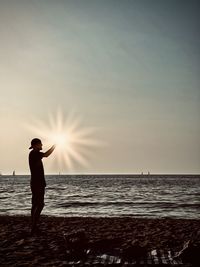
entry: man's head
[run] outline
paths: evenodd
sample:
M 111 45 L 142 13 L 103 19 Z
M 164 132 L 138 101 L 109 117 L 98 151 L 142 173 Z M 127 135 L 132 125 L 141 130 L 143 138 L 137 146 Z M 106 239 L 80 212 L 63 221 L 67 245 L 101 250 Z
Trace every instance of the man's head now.
M 34 138 L 33 140 L 32 138 L 31 145 L 29 148 L 30 149 L 39 150 L 37 151 L 42 150 L 42 143 L 40 139 L 36 138 Z

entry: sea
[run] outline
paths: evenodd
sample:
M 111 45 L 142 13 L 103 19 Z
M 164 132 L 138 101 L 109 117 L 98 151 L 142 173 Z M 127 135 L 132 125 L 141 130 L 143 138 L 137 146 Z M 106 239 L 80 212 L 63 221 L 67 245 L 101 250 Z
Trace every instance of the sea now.
M 46 175 L 46 179 L 47 185 L 45 195 L 45 206 L 42 214 L 52 216 L 62 216 L 69 217 L 73 216 L 84 217 L 122 217 L 126 216 L 131 217 L 156 218 L 175 218 L 200 219 L 200 175 L 130 175 L 111 174 L 109 175 L 80 175 Z M 30 175 L 16 175 L 12 176 L 4 175 L 0 175 L 0 215 L 30 215 L 31 204 Z

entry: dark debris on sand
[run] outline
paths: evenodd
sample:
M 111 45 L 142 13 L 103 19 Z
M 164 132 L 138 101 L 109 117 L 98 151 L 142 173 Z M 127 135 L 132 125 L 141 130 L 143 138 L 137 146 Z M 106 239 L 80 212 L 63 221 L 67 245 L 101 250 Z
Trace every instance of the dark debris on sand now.
M 135 240 L 141 246 L 150 249 L 167 249 L 180 250 L 184 242 L 191 239 L 195 232 L 200 230 L 200 220 L 166 219 L 156 219 L 134 218 L 129 217 L 125 218 L 70 218 L 41 216 L 39 227 L 41 232 L 32 236 L 30 234 L 30 217 L 26 216 L 0 216 L 0 267 L 13 266 L 66 266 L 67 259 L 66 252 L 66 244 L 64 239 L 64 235 L 74 231 L 84 230 L 91 248 L 94 248 L 106 253 L 106 251 L 112 248 L 121 249 L 127 249 Z

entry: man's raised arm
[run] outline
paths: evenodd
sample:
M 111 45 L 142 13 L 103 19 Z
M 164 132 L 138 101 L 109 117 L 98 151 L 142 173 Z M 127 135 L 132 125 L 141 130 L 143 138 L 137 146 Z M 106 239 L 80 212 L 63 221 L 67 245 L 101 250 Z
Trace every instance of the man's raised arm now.
M 55 147 L 55 145 L 54 145 L 42 155 L 44 156 L 42 157 L 47 157 L 54 151 Z

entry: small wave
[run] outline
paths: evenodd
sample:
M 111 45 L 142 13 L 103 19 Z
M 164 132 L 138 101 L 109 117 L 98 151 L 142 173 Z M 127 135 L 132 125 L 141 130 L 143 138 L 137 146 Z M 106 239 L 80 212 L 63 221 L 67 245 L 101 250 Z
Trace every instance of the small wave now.
M 74 201 L 70 201 L 68 202 L 56 204 L 57 207 L 67 208 L 70 207 L 77 207 L 94 206 L 98 207 L 101 206 L 101 207 L 105 206 L 105 207 L 109 206 L 122 207 L 126 206 L 133 207 L 138 207 L 143 208 L 141 207 L 148 208 L 146 207 L 153 208 L 169 209 L 180 208 L 187 208 L 200 209 L 200 204 L 196 203 L 180 203 L 160 202 L 118 202 L 113 201 L 105 202 L 88 202 Z
M 74 207 L 81 206 L 79 207 L 86 206 L 112 206 L 110 205 L 118 206 L 122 206 L 135 204 L 132 202 L 116 202 L 112 201 L 108 202 L 85 202 L 73 201 L 75 202 L 69 201 L 69 202 L 61 203 L 57 204 L 57 206 L 62 207 Z
M 9 199 L 8 196 L 0 196 L 0 199 Z

